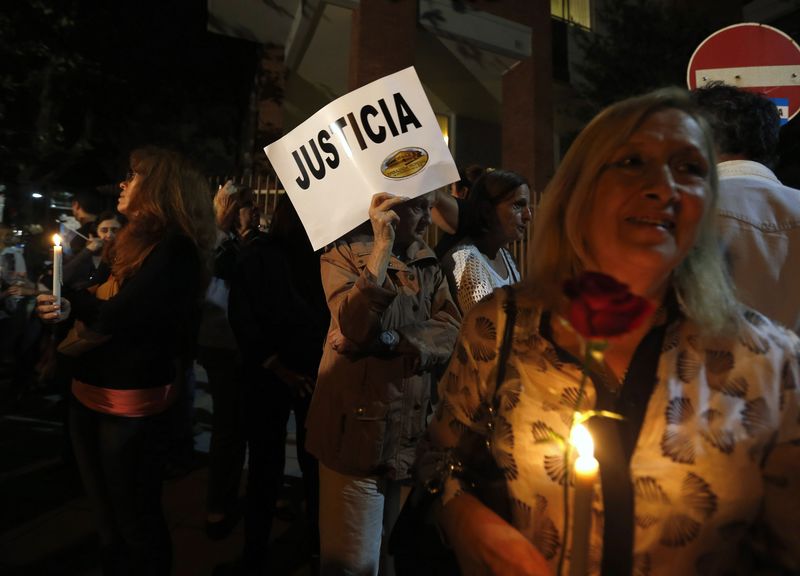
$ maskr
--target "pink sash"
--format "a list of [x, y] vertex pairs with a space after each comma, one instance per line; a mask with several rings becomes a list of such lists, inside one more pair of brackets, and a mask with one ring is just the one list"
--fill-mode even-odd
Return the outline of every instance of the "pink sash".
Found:
[[98, 387], [73, 379], [72, 384], [72, 393], [83, 405], [92, 410], [105, 414], [128, 417], [139, 417], [152, 415], [162, 412], [171, 405], [177, 394], [177, 387], [171, 384], [155, 388], [120, 390]]

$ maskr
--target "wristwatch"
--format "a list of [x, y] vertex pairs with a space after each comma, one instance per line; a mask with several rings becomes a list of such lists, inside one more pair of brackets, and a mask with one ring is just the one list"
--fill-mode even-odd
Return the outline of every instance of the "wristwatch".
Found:
[[400, 336], [398, 332], [394, 330], [385, 330], [379, 334], [378, 340], [383, 347], [390, 351], [392, 351], [396, 348], [400, 341]]

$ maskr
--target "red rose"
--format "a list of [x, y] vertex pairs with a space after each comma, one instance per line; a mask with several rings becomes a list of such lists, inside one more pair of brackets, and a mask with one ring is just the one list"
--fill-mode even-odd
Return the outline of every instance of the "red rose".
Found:
[[630, 292], [627, 285], [618, 282], [612, 277], [605, 274], [593, 272], [586, 272], [575, 278], [567, 281], [564, 286], [564, 292], [570, 301], [570, 305], [567, 319], [574, 329], [583, 336], [589, 339], [601, 339], [621, 335], [636, 329], [653, 311], [654, 307], [649, 301]]

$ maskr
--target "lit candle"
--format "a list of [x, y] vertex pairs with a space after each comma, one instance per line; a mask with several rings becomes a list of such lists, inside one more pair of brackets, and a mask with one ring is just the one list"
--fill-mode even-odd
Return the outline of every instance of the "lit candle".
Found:
[[61, 296], [62, 262], [62, 253], [61, 238], [58, 234], [54, 234], [53, 237], [54, 248], [53, 263], [53, 285], [52, 292], [55, 297], [55, 304], [60, 305]]
[[572, 542], [570, 562], [570, 576], [586, 576], [588, 569], [589, 546], [592, 520], [592, 503], [595, 483], [597, 479], [599, 466], [598, 462], [594, 457], [594, 449], [592, 437], [587, 428], [582, 424], [575, 424], [571, 430], [570, 441], [577, 450], [579, 456], [575, 461], [574, 468], [575, 490], [573, 504]]

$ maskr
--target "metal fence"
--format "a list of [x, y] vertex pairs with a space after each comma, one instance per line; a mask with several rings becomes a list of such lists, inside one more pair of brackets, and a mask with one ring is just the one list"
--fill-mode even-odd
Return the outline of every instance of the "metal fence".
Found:
[[[255, 196], [255, 201], [262, 213], [265, 221], [268, 225], [276, 208], [278, 199], [285, 192], [276, 176], [272, 174], [251, 174], [245, 177], [215, 176], [210, 178], [211, 187], [216, 190], [230, 179], [238, 187], [245, 187], [251, 189]], [[533, 228], [531, 224], [528, 228], [528, 237], [512, 244], [509, 248], [514, 258], [522, 278], [526, 277], [527, 267], [528, 250]], [[436, 225], [431, 225], [428, 230], [426, 241], [431, 247], [435, 247], [443, 233]], [[535, 204], [531, 207], [535, 214]]]
[[256, 204], [260, 210], [267, 225], [270, 223], [280, 196], [285, 193], [277, 177], [273, 174], [252, 174], [242, 177], [220, 176], [214, 176], [209, 179], [212, 189], [216, 191], [220, 187], [226, 182], [230, 180], [239, 188], [248, 188], [253, 191]]

